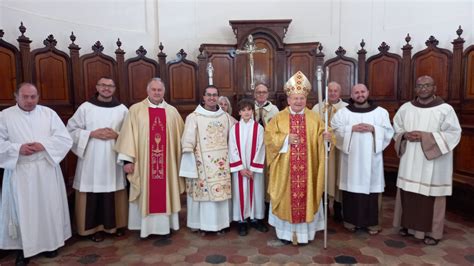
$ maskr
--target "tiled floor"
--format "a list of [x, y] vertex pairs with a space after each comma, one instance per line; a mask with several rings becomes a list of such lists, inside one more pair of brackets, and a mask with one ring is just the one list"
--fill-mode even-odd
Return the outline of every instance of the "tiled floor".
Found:
[[[465, 221], [459, 216], [448, 213], [445, 228], [445, 238], [436, 246], [426, 246], [416, 239], [400, 237], [391, 226], [394, 202], [393, 198], [384, 198], [384, 209], [383, 230], [378, 236], [370, 236], [365, 232], [348, 233], [340, 224], [329, 223], [328, 238], [328, 249], [323, 249], [322, 232], [318, 232], [315, 241], [305, 246], [275, 246], [276, 238], [273, 228], [266, 234], [251, 229], [248, 236], [240, 237], [237, 233], [234, 224], [225, 235], [210, 234], [203, 237], [185, 227], [185, 211], [181, 212], [181, 229], [169, 238], [154, 236], [141, 240], [137, 232], [128, 231], [124, 237], [116, 238], [111, 236], [101, 243], [96, 243], [84, 238], [74, 237], [67, 242], [66, 246], [59, 250], [59, 256], [53, 260], [38, 256], [32, 258], [30, 265], [44, 264], [53, 265], [103, 265], [107, 264], [118, 265], [176, 265], [205, 264], [260, 264], [275, 265], [288, 264], [292, 265], [317, 264], [367, 264], [390, 265], [474, 265], [474, 222]], [[0, 261], [1, 265], [14, 265], [15, 254], [11, 254]]]

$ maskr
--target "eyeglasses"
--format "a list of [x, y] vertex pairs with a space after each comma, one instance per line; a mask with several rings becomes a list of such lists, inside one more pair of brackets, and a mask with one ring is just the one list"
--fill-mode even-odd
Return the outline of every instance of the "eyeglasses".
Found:
[[114, 88], [117, 86], [110, 84], [106, 84], [101, 83], [97, 84], [97, 86], [109, 88]]
[[416, 87], [418, 89], [428, 88], [433, 86], [435, 84], [431, 83], [428, 83], [424, 84], [417, 84]]
[[205, 93], [205, 96], [212, 97], [218, 97], [218, 94], [216, 93]]
[[268, 91], [256, 91], [255, 94], [260, 95], [268, 94]]

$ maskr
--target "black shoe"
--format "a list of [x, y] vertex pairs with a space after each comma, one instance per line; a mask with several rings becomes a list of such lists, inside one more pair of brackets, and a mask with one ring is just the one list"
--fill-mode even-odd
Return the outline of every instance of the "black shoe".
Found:
[[58, 256], [58, 251], [56, 250], [51, 251], [45, 252], [43, 253], [46, 258], [54, 258]]
[[333, 206], [334, 212], [333, 220], [337, 223], [342, 223], [343, 221], [342, 210], [342, 206], [340, 202], [337, 202], [335, 201]]
[[118, 228], [115, 233], [115, 236], [118, 237], [122, 237], [125, 233], [125, 232], [124, 228]]
[[21, 249], [19, 252], [18, 250], [17, 256], [15, 261], [15, 265], [17, 266], [21, 266], [28, 265], [29, 261], [29, 258], [25, 258], [24, 255], [23, 251]]
[[239, 223], [238, 228], [238, 234], [241, 236], [246, 236], [248, 234], [248, 230], [247, 223]]
[[268, 227], [264, 224], [262, 220], [253, 220], [255, 221], [251, 221], [251, 223], [250, 223], [252, 227], [261, 232], [267, 232], [269, 231]]

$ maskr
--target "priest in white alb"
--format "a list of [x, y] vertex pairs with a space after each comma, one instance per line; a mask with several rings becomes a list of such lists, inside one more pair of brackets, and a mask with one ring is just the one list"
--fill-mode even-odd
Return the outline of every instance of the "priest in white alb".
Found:
[[331, 124], [337, 139], [336, 145], [341, 155], [339, 188], [342, 192], [343, 218], [345, 228], [354, 233], [358, 229], [366, 229], [370, 235], [378, 234], [381, 229], [379, 222], [379, 210], [381, 206], [381, 195], [384, 191], [385, 186], [383, 160], [383, 150], [389, 145], [394, 132], [390, 122], [387, 110], [376, 105], [368, 99], [369, 91], [364, 84], [357, 84], [351, 90], [351, 98], [348, 106], [338, 111], [331, 120]]
[[270, 198], [269, 224], [274, 226], [278, 239], [285, 244], [293, 243], [295, 245], [299, 243], [305, 244], [314, 239], [316, 231], [324, 229], [324, 220], [322, 199], [324, 184], [324, 171], [325, 149], [323, 136], [325, 129], [325, 125], [319, 116], [306, 107], [308, 93], [311, 91], [311, 83], [302, 72], [299, 71], [289, 79], [284, 88], [289, 106], [272, 118], [265, 128], [266, 161], [269, 169], [269, 182], [268, 191]]
[[0, 249], [12, 249], [19, 250], [16, 261], [17, 264], [27, 264], [30, 257], [43, 252], [48, 257], [56, 257], [58, 247], [63, 246], [66, 240], [71, 237], [71, 227], [64, 179], [59, 165], [72, 146], [72, 140], [64, 124], [56, 113], [52, 109], [38, 104], [39, 96], [38, 89], [32, 84], [23, 82], [15, 92], [17, 104], [0, 112], [0, 167], [5, 169], [3, 178], [1, 206], [0, 211]]
[[219, 94], [217, 88], [211, 85], [204, 90], [203, 105], [198, 105], [194, 112], [187, 116], [182, 139], [182, 161], [180, 169], [180, 176], [186, 177], [187, 207], [187, 226], [195, 231], [199, 230], [202, 235], [209, 231], [220, 234], [224, 233], [223, 229], [228, 228], [230, 224], [231, 190], [231, 180], [228, 153], [228, 138], [230, 129], [233, 125], [233, 121], [229, 114], [219, 108], [217, 102]]
[[73, 187], [76, 191], [75, 204], [76, 223], [77, 233], [82, 236], [89, 236], [92, 241], [99, 242], [104, 240], [103, 232], [114, 233], [118, 236], [123, 235], [123, 228], [127, 226], [128, 208], [128, 203], [123, 165], [117, 162], [118, 155], [114, 149], [117, 137], [128, 110], [125, 106], [118, 101], [114, 96], [116, 88], [114, 81], [107, 77], [102, 77], [97, 82], [96, 87], [97, 93], [87, 101], [80, 105], [68, 122], [67, 127], [74, 142], [72, 149], [78, 158]]
[[[328, 162], [328, 184], [327, 184], [329, 200], [329, 207], [333, 209], [333, 217], [336, 222], [342, 222], [342, 196], [338, 186], [339, 186], [339, 169], [338, 169], [340, 158], [340, 152], [336, 147], [330, 150]], [[326, 108], [323, 103], [321, 106], [319, 103], [313, 106], [312, 111], [320, 114], [323, 121], [325, 120], [325, 113], [328, 112], [328, 122], [330, 127], [331, 119], [337, 111], [349, 105], [341, 99], [341, 87], [339, 83], [332, 81], [327, 85], [328, 89], [328, 107]]]
[[180, 195], [184, 190], [184, 180], [178, 176], [181, 153], [181, 147], [180, 140], [183, 128], [183, 121], [178, 111], [164, 100], [165, 86], [162, 80], [158, 78], [153, 78], [148, 83], [146, 88], [148, 97], [142, 101], [131, 106], [121, 129], [115, 148], [119, 155], [119, 160], [124, 162], [124, 170], [130, 183], [129, 208], [129, 216], [128, 227], [132, 230], [140, 230], [140, 237], [145, 238], [151, 234], [162, 235], [170, 235], [171, 230], [179, 230], [179, 220], [178, 213], [181, 208]]
[[402, 105], [394, 117], [395, 139], [395, 147], [400, 160], [397, 183], [398, 190], [396, 200], [394, 219], [394, 226], [401, 227], [399, 233], [403, 236], [414, 235], [417, 239], [422, 239], [425, 245], [436, 245], [443, 237], [444, 222], [446, 206], [446, 196], [452, 195], [453, 151], [460, 141], [461, 135], [461, 127], [455, 111], [452, 106], [444, 102], [436, 93], [436, 84], [431, 76], [421, 76], [416, 81], [415, 91], [416, 95], [415, 99]]

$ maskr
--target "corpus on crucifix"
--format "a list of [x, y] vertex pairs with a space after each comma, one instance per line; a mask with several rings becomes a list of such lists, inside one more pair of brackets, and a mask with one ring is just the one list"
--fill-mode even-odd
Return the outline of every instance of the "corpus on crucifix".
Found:
[[250, 73], [251, 91], [255, 89], [254, 70], [254, 61], [253, 54], [256, 53], [266, 53], [268, 49], [262, 48], [258, 48], [255, 43], [252, 35], [249, 35], [246, 43], [243, 50], [238, 49], [236, 50], [236, 54], [247, 54], [249, 55]]

